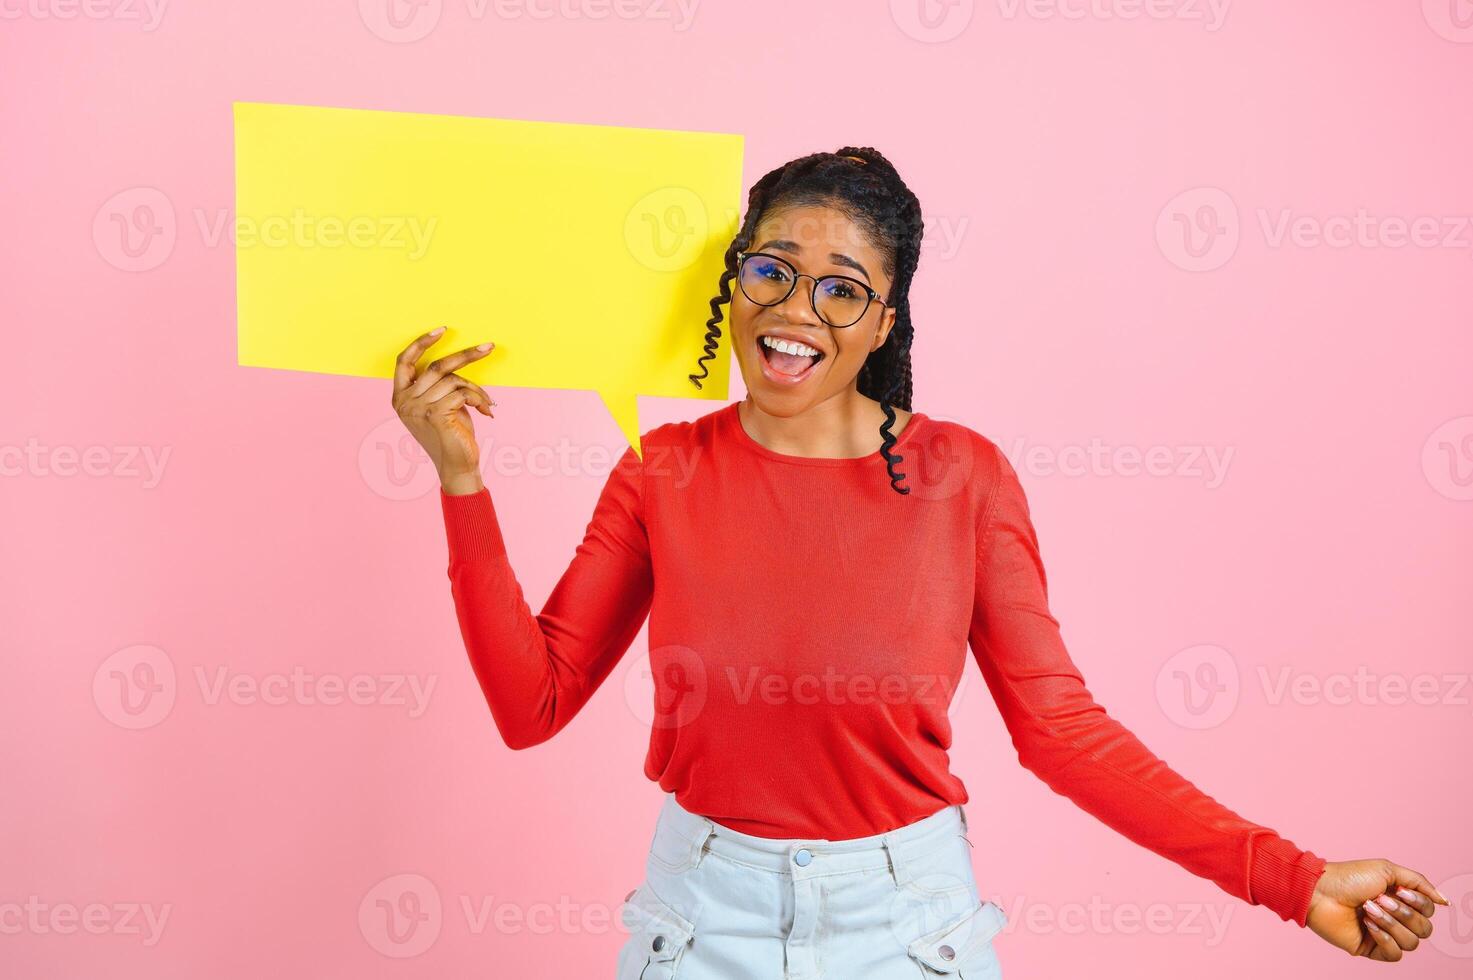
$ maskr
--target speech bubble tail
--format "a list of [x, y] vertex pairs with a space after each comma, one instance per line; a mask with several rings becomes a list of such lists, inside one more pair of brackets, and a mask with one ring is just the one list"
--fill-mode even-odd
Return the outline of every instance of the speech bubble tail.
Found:
[[636, 454], [642, 459], [641, 433], [638, 412], [637, 395], [630, 393], [606, 391], [600, 390], [600, 395], [605, 405]]

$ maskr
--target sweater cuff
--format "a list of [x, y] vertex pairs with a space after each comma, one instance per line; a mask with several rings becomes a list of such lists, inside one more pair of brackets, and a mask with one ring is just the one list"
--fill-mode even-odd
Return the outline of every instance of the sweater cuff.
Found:
[[1306, 924], [1309, 904], [1327, 861], [1310, 851], [1300, 849], [1280, 836], [1261, 838], [1255, 847], [1249, 874], [1249, 887], [1253, 903], [1268, 907], [1286, 921], [1291, 921], [1303, 928]]
[[447, 537], [450, 564], [499, 559], [507, 554], [489, 491], [484, 487], [472, 494], [450, 495], [441, 487], [439, 492]]

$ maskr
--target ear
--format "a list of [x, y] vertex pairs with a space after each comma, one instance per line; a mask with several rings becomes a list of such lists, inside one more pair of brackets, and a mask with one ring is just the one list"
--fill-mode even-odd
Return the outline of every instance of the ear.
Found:
[[896, 309], [887, 306], [883, 309], [879, 325], [871, 345], [871, 353], [884, 345], [889, 333], [893, 327], [896, 316]]

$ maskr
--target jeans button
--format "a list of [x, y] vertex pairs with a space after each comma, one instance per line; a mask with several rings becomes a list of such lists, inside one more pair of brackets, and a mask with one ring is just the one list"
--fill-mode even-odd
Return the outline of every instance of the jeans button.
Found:
[[656, 935], [652, 942], [652, 950], [657, 953], [661, 952], [666, 947], [666, 938], [662, 935]]
[[955, 950], [949, 945], [943, 945], [938, 948], [938, 953], [942, 959], [949, 961], [953, 960], [955, 957]]
[[806, 867], [812, 862], [812, 854], [808, 849], [804, 848], [798, 850], [793, 857], [794, 863], [801, 867]]

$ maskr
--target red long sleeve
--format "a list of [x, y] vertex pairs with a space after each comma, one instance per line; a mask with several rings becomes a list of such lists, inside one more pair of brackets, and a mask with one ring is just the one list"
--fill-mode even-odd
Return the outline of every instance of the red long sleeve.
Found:
[[1224, 807], [1167, 766], [1093, 701], [1048, 609], [1045, 576], [1023, 489], [996, 444], [960, 424], [913, 415], [896, 442], [912, 494], [894, 494], [880, 453], [853, 459], [816, 459], [775, 453], [750, 438], [734, 403], [691, 422], [661, 426], [643, 436], [644, 460], [628, 450], [607, 480], [581, 543], [539, 614], [532, 614], [510, 566], [489, 492], [442, 497], [453, 599], [467, 651], [502, 738], [514, 749], [536, 745], [564, 728], [611, 673], [648, 615], [655, 716], [644, 772], [688, 809], [746, 833], [769, 837], [844, 839], [881, 833], [970, 798], [949, 766], [951, 701], [970, 646], [1025, 767], [1108, 826], [1236, 896], [1302, 925], [1324, 860]]
[[1058, 624], [1048, 609], [1045, 574], [1026, 499], [1013, 467], [994, 446], [995, 479], [978, 550], [977, 599], [970, 635], [975, 656], [1014, 742], [1021, 763], [1053, 789], [1122, 834], [1248, 902], [1267, 906], [1285, 919], [1304, 926], [1308, 903], [1326, 861], [1227, 809], [1167, 766], [1095, 702], [1063, 645]]
[[461, 631], [476, 675], [504, 742], [516, 750], [549, 740], [573, 718], [627, 650], [650, 609], [652, 585], [648, 544], [642, 521], [640, 458], [629, 449], [609, 476], [582, 541], [540, 613], [533, 616], [510, 566], [489, 490], [456, 496], [440, 493], [449, 546], [449, 576]]

